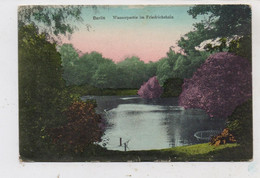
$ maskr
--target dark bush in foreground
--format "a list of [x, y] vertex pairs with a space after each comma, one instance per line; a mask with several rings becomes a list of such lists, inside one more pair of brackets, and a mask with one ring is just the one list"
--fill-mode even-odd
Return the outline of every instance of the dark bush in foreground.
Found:
[[234, 135], [238, 142], [239, 143], [247, 145], [251, 145], [253, 141], [252, 120], [253, 120], [252, 115], [252, 101], [251, 99], [236, 108], [232, 115], [227, 118], [227, 127], [233, 135]]
[[231, 115], [235, 108], [247, 100], [252, 97], [252, 83], [251, 66], [250, 62], [246, 59], [227, 52], [221, 52], [210, 56], [202, 66], [196, 71], [191, 79], [185, 79], [182, 89], [183, 88], [182, 92], [179, 98], [179, 105], [185, 108], [200, 108], [204, 110], [208, 113], [210, 117], [216, 117], [225, 118], [230, 115]]
[[64, 151], [69, 150], [76, 152], [83, 152], [86, 147], [92, 143], [100, 141], [103, 131], [101, 127], [102, 124], [100, 115], [96, 114], [94, 109], [95, 105], [91, 102], [80, 102], [76, 101], [65, 111], [68, 121], [66, 125], [55, 128], [50, 130], [50, 135], [53, 139], [53, 143], [58, 145], [62, 147]]

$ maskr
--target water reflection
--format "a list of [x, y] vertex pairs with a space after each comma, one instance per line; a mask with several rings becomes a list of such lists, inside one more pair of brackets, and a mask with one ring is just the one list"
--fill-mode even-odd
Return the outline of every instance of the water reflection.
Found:
[[[108, 123], [105, 133], [100, 144], [111, 150], [125, 150], [124, 143], [127, 143], [127, 150], [140, 150], [159, 149], [192, 144], [198, 143], [194, 135], [194, 133], [200, 130], [207, 130], [212, 129], [216, 130], [223, 127], [223, 121], [215, 120], [210, 120], [205, 112], [201, 110], [195, 109], [184, 110], [183, 108], [178, 106], [178, 102], [177, 98], [168, 98], [153, 100], [146, 100], [135, 96], [131, 97], [105, 96], [98, 96], [94, 98], [97, 100], [98, 106], [97, 111], [105, 117]], [[122, 144], [120, 147], [120, 138], [122, 138]], [[82, 99], [88, 99], [86, 97]]]

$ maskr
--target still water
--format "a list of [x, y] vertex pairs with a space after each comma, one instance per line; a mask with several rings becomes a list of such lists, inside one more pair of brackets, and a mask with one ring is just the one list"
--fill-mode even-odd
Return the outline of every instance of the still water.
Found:
[[[96, 99], [98, 107], [95, 110], [106, 120], [107, 124], [104, 136], [99, 144], [110, 150], [125, 150], [125, 145], [127, 150], [141, 150], [160, 149], [186, 145], [196, 144], [198, 142], [194, 136], [194, 132], [205, 130], [219, 130], [224, 128], [224, 121], [217, 119], [210, 119], [206, 113], [202, 110], [196, 109], [184, 109], [178, 105], [178, 98], [164, 98], [149, 100], [141, 98], [137, 96], [129, 96], [125, 97], [119, 96], [83, 96], [82, 100], [91, 99]], [[120, 137], [121, 139], [121, 147], [120, 144]]]

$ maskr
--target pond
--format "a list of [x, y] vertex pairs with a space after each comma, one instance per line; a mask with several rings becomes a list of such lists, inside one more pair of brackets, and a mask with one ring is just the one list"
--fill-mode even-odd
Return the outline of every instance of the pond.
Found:
[[178, 105], [178, 98], [164, 98], [148, 100], [147, 99], [143, 99], [137, 96], [129, 96], [125, 97], [121, 96], [83, 96], [82, 100], [91, 99], [96, 99], [98, 107], [95, 109], [107, 122], [104, 136], [99, 144], [109, 150], [141, 150], [160, 149], [193, 144], [200, 143], [194, 136], [197, 131], [210, 130], [221, 130], [224, 126], [224, 121], [219, 119], [210, 119], [208, 115], [203, 110], [197, 109], [185, 109], [179, 106]]

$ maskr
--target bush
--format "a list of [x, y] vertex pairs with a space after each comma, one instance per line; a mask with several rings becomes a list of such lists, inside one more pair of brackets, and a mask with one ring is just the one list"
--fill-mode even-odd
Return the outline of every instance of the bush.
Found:
[[247, 145], [251, 145], [253, 141], [252, 121], [252, 101], [251, 99], [236, 108], [232, 115], [227, 118], [227, 123], [226, 125], [227, 127], [230, 131], [236, 138], [238, 142], [239, 143]]
[[62, 147], [66, 151], [83, 152], [86, 147], [91, 144], [95, 142], [101, 141], [101, 136], [103, 135], [102, 124], [100, 115], [95, 113], [95, 103], [92, 101], [86, 102], [78, 101], [74, 101], [71, 105], [65, 112], [68, 122], [64, 125], [56, 128], [50, 129], [50, 135], [53, 139], [53, 143], [58, 145]]
[[227, 52], [221, 52], [210, 56], [202, 66], [196, 71], [191, 79], [184, 80], [182, 92], [179, 98], [179, 105], [185, 108], [200, 108], [204, 110], [208, 113], [210, 117], [227, 118], [227, 116], [231, 115], [235, 108], [247, 100], [252, 97], [252, 74], [251, 65], [249, 61], [244, 58], [235, 55]]
[[138, 95], [142, 97], [143, 98], [147, 99], [158, 98], [160, 97], [163, 91], [163, 90], [158, 81], [156, 77], [157, 76], [155, 76], [151, 78], [145, 83], [144, 83], [138, 91]]

